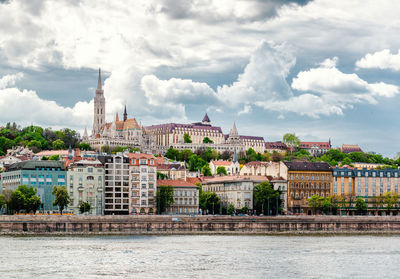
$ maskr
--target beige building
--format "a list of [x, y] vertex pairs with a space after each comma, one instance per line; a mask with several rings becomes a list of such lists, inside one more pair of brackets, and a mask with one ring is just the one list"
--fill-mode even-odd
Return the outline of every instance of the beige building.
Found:
[[184, 164], [176, 163], [169, 163], [167, 164], [158, 164], [157, 167], [157, 172], [161, 173], [165, 175], [166, 175], [167, 179], [176, 180], [186, 180], [186, 175], [187, 171], [185, 166]]
[[186, 181], [180, 180], [158, 180], [157, 183], [158, 187], [163, 186], [172, 186], [174, 193], [174, 204], [168, 208], [168, 214], [199, 214], [199, 187], [192, 183]]
[[130, 214], [151, 214], [156, 213], [156, 204], [155, 199], [157, 186], [157, 182], [156, 178], [157, 174], [157, 170], [155, 158], [153, 155], [140, 153], [130, 153], [128, 154], [130, 161], [129, 181], [130, 191], [129, 208]]
[[220, 160], [221, 161], [211, 161], [209, 164], [211, 171], [212, 175], [216, 175], [218, 166], [219, 167], [223, 167], [226, 169], [227, 173], [227, 175], [235, 175], [239, 174], [240, 166], [239, 162], [228, 161], [224, 161]]
[[240, 171], [240, 175], [246, 176], [249, 175], [253, 175], [264, 176], [269, 175], [268, 172], [268, 167], [270, 166], [270, 162], [258, 161], [253, 161], [246, 164], [242, 167]]
[[80, 160], [69, 165], [67, 172], [67, 187], [71, 200], [68, 209], [73, 210], [74, 214], [79, 214], [79, 207], [82, 202], [89, 202], [91, 206], [89, 214], [96, 215], [103, 215], [104, 203], [104, 168], [100, 161], [96, 160], [94, 161], [84, 160]]

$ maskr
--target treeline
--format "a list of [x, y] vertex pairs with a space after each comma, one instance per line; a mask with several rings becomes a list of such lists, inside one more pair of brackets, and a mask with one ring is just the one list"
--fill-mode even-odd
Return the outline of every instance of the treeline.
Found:
[[44, 128], [37, 126], [29, 126], [22, 128], [13, 123], [13, 124], [8, 123], [5, 127], [0, 127], [0, 155], [5, 155], [8, 149], [17, 146], [23, 146], [27, 147], [36, 153], [42, 150], [56, 150], [65, 149], [69, 147], [75, 148], [79, 147], [79, 136], [77, 132], [68, 128], [55, 131], [50, 128]]

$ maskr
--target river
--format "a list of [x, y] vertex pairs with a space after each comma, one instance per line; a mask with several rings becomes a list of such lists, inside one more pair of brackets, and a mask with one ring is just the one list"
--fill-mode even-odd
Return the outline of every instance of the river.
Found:
[[0, 237], [0, 278], [175, 278], [399, 278], [400, 250], [400, 236], [207, 236], [200, 236], [114, 236], [80, 237]]

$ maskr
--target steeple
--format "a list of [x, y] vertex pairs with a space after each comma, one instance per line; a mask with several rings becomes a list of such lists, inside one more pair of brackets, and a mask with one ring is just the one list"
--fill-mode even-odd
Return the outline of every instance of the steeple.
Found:
[[88, 139], [88, 135], [86, 127], [85, 128], [83, 136], [83, 140], [87, 140]]
[[237, 137], [238, 135], [238, 133], [235, 122], [234, 123], [232, 129], [231, 128], [229, 136], [232, 137]]
[[125, 107], [123, 117], [124, 123], [127, 119], [127, 113], [126, 104]]
[[202, 121], [202, 124], [205, 125], [211, 125], [211, 122], [207, 114], [208, 113], [206, 113]]
[[120, 120], [119, 119], [118, 113], [117, 111], [115, 120], [116, 122]]
[[98, 80], [97, 90], [102, 90], [102, 86], [101, 75], [101, 70], [99, 67]]

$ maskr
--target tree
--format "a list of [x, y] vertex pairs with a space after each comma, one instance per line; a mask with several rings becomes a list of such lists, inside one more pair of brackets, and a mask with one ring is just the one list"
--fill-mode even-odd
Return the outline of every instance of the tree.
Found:
[[265, 210], [267, 213], [269, 216], [271, 209], [273, 213], [279, 211], [279, 206], [281, 202], [280, 199], [280, 192], [276, 190], [274, 190], [268, 181], [264, 181], [266, 182], [262, 182], [254, 187], [253, 194], [254, 195], [255, 207], [259, 209], [257, 210], [263, 214], [265, 214]]
[[168, 176], [166, 174], [159, 172], [157, 172], [157, 181], [158, 179], [165, 180], [163, 179], [168, 179]]
[[26, 202], [25, 207], [27, 212], [33, 212], [34, 215], [38, 209], [39, 210], [42, 203], [40, 198], [38, 196], [34, 195], [24, 201]]
[[228, 151], [223, 151], [220, 156], [221, 159], [227, 161], [225, 160], [230, 160], [231, 158], [231, 153]]
[[207, 161], [206, 161], [199, 156], [195, 154], [194, 154], [189, 157], [188, 166], [190, 171], [199, 171], [206, 165], [208, 165]]
[[206, 144], [210, 143], [213, 144], [214, 142], [208, 137], [204, 137], [203, 139], [203, 143]]
[[206, 192], [206, 207], [208, 211], [208, 212], [212, 212], [212, 214], [215, 214], [216, 210], [220, 208], [220, 200], [216, 193], [212, 192]]
[[65, 144], [62, 140], [58, 139], [56, 140], [52, 143], [52, 149], [55, 150], [62, 150], [66, 148], [65, 145]]
[[20, 190], [17, 189], [11, 194], [11, 198], [9, 204], [9, 209], [13, 211], [18, 212], [24, 209], [25, 207], [25, 198], [23, 194]]
[[322, 210], [325, 214], [332, 213], [332, 199], [331, 197], [327, 197], [322, 201], [321, 208]]
[[362, 215], [366, 212], [367, 208], [366, 201], [365, 203], [364, 199], [360, 198], [360, 197], [356, 199], [355, 207], [357, 214]]
[[396, 204], [398, 199], [398, 195], [397, 194], [393, 194], [393, 195], [389, 192], [388, 192], [384, 194], [384, 202], [386, 205], [386, 209], [389, 214], [390, 210], [394, 209], [395, 205]]
[[217, 175], [227, 175], [227, 172], [225, 167], [223, 166], [218, 166], [216, 171]]
[[85, 142], [83, 142], [78, 145], [78, 146], [80, 150], [91, 150], [91, 148], [89, 144]]
[[179, 155], [179, 161], [183, 161], [188, 162], [190, 157], [194, 154], [193, 153], [190, 149], [185, 149], [181, 151]]
[[1, 210], [5, 204], [6, 204], [4, 195], [0, 194], [0, 212]]
[[91, 204], [87, 201], [83, 201], [85, 202], [81, 202], [79, 209], [80, 213], [82, 214], [86, 212], [89, 212], [91, 209]]
[[111, 150], [109, 146], [110, 145], [105, 145], [101, 146], [101, 152], [105, 153], [110, 154]]
[[36, 153], [40, 151], [42, 149], [42, 145], [40, 141], [36, 140], [32, 140], [28, 142], [27, 147], [32, 150], [32, 151]]
[[184, 137], [184, 143], [192, 143], [192, 142], [191, 138], [189, 134], [185, 133], [183, 139]]
[[206, 165], [204, 165], [202, 169], [202, 172], [204, 176], [212, 176], [211, 170], [208, 164]]
[[49, 156], [49, 158], [48, 159], [52, 161], [56, 161], [60, 160], [60, 156], [57, 154], [58, 155], [53, 155]]
[[62, 216], [62, 212], [64, 209], [70, 202], [70, 198], [65, 186], [54, 186], [53, 189], [52, 193], [55, 197], [55, 199], [53, 203], [54, 206], [58, 206], [61, 214]]
[[230, 203], [227, 210], [227, 214], [229, 215], [233, 215], [235, 212], [235, 208], [233, 204], [231, 203]]
[[169, 148], [166, 153], [166, 157], [172, 160], [178, 160], [180, 153], [178, 149]]
[[166, 214], [168, 207], [169, 207], [174, 204], [174, 193], [173, 188], [174, 187], [170, 186], [161, 185], [158, 189], [156, 195], [157, 203], [158, 211], [157, 209], [158, 214], [162, 214], [164, 211]]
[[283, 137], [283, 143], [284, 143], [288, 146], [292, 148], [298, 148], [300, 145], [300, 139], [293, 133], [286, 133]]
[[347, 165], [352, 166], [352, 162], [350, 158], [348, 157], [346, 157], [342, 160], [341, 165], [342, 166]]
[[13, 193], [13, 191], [9, 189], [5, 189], [7, 190], [3, 190], [2, 194], [4, 198], [5, 205], [7, 206], [7, 214], [8, 214], [10, 209], [10, 205], [11, 197]]
[[316, 195], [314, 195], [308, 199], [308, 203], [309, 205], [313, 210], [314, 214], [316, 214], [317, 210], [321, 209], [323, 204], [324, 198], [321, 197]]

